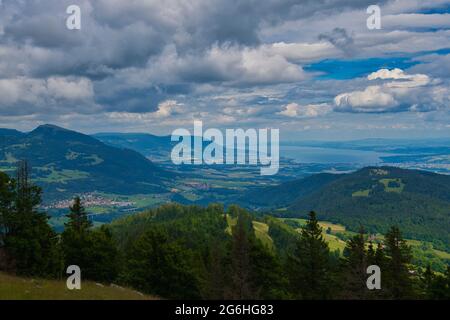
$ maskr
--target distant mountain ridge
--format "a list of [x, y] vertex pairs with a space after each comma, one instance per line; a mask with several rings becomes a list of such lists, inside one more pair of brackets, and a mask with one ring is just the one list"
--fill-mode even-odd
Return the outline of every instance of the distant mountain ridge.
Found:
[[150, 134], [140, 133], [98, 133], [91, 136], [107, 144], [116, 147], [122, 148], [126, 148], [137, 151], [145, 156], [155, 156], [156, 154], [165, 155], [165, 156], [169, 154], [173, 144], [170, 136], [158, 136]]
[[288, 206], [293, 203], [297, 199], [314, 192], [327, 184], [340, 178], [340, 175], [328, 173], [321, 173], [319, 174], [315, 174], [307, 177], [286, 182], [276, 186], [270, 186], [260, 189], [251, 191], [243, 195], [240, 200], [248, 205], [256, 207], [279, 208]]
[[0, 129], [0, 165], [3, 170], [10, 171], [18, 160], [27, 159], [33, 169], [33, 178], [44, 188], [46, 197], [55, 198], [68, 194], [95, 191], [126, 194], [166, 192], [164, 185], [164, 180], [170, 178], [172, 174], [157, 166], [138, 152], [124, 148], [117, 148], [106, 144], [91, 136], [52, 125], [43, 125], [26, 134], [15, 130]]
[[316, 211], [321, 219], [346, 225], [351, 231], [358, 231], [361, 225], [365, 226], [371, 232], [385, 232], [389, 225], [397, 224], [401, 227], [405, 234], [409, 238], [431, 241], [439, 248], [450, 249], [450, 176], [417, 170], [410, 170], [393, 167], [367, 167], [353, 173], [334, 175], [324, 174], [314, 175], [303, 179], [287, 182], [277, 186], [265, 188], [243, 195], [249, 205], [269, 209], [279, 208], [283, 209], [280, 214], [291, 217], [302, 217], [312, 210]]

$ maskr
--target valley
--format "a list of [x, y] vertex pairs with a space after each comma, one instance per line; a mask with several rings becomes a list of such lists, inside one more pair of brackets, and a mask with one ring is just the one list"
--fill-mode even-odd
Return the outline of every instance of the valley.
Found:
[[[430, 173], [447, 173], [449, 149], [444, 146], [447, 141], [417, 142], [370, 140], [347, 142], [307, 142], [282, 144], [279, 174], [272, 176], [261, 176], [258, 168], [253, 166], [203, 165], [175, 165], [168, 159], [171, 147], [170, 137], [161, 137], [145, 134], [127, 134], [107, 133], [90, 136], [50, 125], [43, 125], [28, 133], [4, 129], [0, 131], [0, 169], [14, 176], [18, 159], [28, 159], [32, 168], [32, 181], [43, 189], [43, 203], [41, 208], [51, 215], [50, 223], [55, 230], [62, 231], [67, 220], [66, 215], [74, 195], [80, 196], [94, 225], [99, 226], [171, 202], [206, 206], [211, 203], [236, 204], [254, 211], [258, 216], [271, 215], [295, 229], [300, 228], [309, 210], [316, 210], [324, 230], [324, 236], [331, 249], [342, 252], [346, 241], [363, 225], [375, 241], [381, 241], [389, 225], [395, 223], [400, 225], [413, 249], [417, 265], [425, 266], [429, 261], [439, 270], [444, 270], [449, 261], [450, 243], [450, 175]], [[255, 232], [259, 239], [269, 247], [273, 246], [273, 240], [268, 234], [268, 225], [262, 221], [254, 223]], [[415, 168], [426, 169], [427, 171], [409, 170]], [[230, 231], [234, 222], [229, 220]], [[395, 164], [394, 168], [385, 164]]]

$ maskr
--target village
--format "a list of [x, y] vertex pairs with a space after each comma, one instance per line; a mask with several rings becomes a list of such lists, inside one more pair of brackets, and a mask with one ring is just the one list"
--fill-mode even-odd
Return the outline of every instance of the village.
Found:
[[[98, 206], [107, 207], [118, 207], [122, 208], [127, 207], [133, 207], [135, 203], [128, 201], [119, 201], [114, 199], [110, 199], [94, 193], [81, 194], [80, 198], [82, 202], [85, 207], [100, 207]], [[61, 200], [53, 203], [47, 206], [43, 207], [43, 209], [64, 209], [68, 208], [72, 205], [73, 199], [64, 199], [66, 200]]]

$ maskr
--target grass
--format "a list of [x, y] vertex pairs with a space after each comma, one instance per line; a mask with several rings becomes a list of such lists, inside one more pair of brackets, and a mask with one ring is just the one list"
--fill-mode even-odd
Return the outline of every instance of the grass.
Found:
[[[384, 186], [385, 193], [386, 192], [390, 192], [401, 193], [403, 190], [405, 186], [401, 179], [397, 178], [398, 179], [383, 179], [379, 180]], [[397, 187], [390, 187], [389, 184], [392, 183], [392, 182], [397, 184], [399, 186]]]
[[253, 227], [255, 231], [255, 236], [267, 247], [272, 250], [274, 249], [273, 239], [269, 236], [268, 232], [269, 230], [269, 226], [265, 223], [260, 222], [256, 221], [253, 221]]
[[81, 290], [68, 290], [65, 281], [47, 280], [39, 279], [23, 278], [2, 273], [0, 273], [0, 300], [155, 300], [158, 298], [145, 295], [133, 290], [113, 285], [103, 285], [98, 283], [87, 281], [83, 281], [81, 285]]
[[69, 170], [65, 169], [61, 170], [57, 170], [53, 168], [40, 168], [41, 170], [50, 171], [50, 173], [45, 177], [36, 179], [42, 182], [53, 183], [63, 183], [63, 184], [70, 180], [74, 180], [83, 179], [89, 177], [89, 173], [81, 171], [75, 170]]
[[83, 158], [86, 159], [92, 160], [92, 163], [89, 164], [92, 166], [94, 166], [102, 163], [103, 162], [105, 161], [97, 155], [95, 154], [91, 154], [93, 155], [90, 155]]
[[370, 189], [365, 189], [367, 190], [360, 190], [352, 193], [352, 197], [368, 197], [370, 192]]
[[237, 221], [237, 218], [234, 218], [232, 217], [228, 214], [226, 214], [227, 225], [226, 232], [227, 233], [231, 235], [232, 233], [232, 228], [236, 225]]
[[331, 231], [331, 233], [343, 232], [347, 231], [346, 230], [345, 226], [338, 224], [330, 223], [332, 222], [319, 221], [319, 225], [324, 229], [325, 232], [329, 227]]
[[[345, 226], [325, 221], [319, 221], [319, 225], [321, 226], [323, 230], [322, 234], [325, 241], [329, 244], [330, 251], [334, 251], [338, 250], [343, 251], [346, 245], [345, 241], [338, 238], [335, 234], [339, 232], [340, 233], [346, 232]], [[301, 225], [306, 224], [307, 219], [293, 218], [279, 218], [284, 222], [289, 220], [294, 221]], [[301, 228], [296, 228], [296, 232], [301, 232]], [[326, 233], [329, 228], [331, 230], [330, 234]]]
[[435, 249], [432, 249], [433, 253], [437, 256], [442, 259], [450, 260], [450, 253], [443, 251]]
[[[325, 232], [329, 228], [331, 229], [331, 233], [343, 232], [347, 231], [346, 230], [345, 226], [325, 221], [319, 221], [319, 225], [323, 228], [323, 232]], [[301, 225], [302, 225], [306, 224], [307, 220], [306, 219], [298, 218], [278, 218], [284, 222], [287, 221], [295, 221]]]
[[[271, 250], [275, 249], [274, 245], [273, 240], [268, 233], [269, 229], [269, 226], [265, 223], [257, 221], [252, 221], [253, 227], [255, 234], [256, 238], [260, 240], [263, 244]], [[227, 214], [226, 216], [227, 222], [227, 227], [225, 231], [229, 234], [231, 235], [232, 233], [232, 229], [236, 224], [237, 222], [237, 218], [234, 218]]]
[[450, 260], [450, 253], [445, 251], [440, 250], [433, 248], [433, 244], [432, 244], [428, 242], [417, 240], [412, 240], [408, 239], [407, 242], [411, 247], [419, 247], [423, 252], [427, 253], [431, 253], [431, 254], [436, 256], [441, 259], [448, 260]]
[[345, 247], [346, 247], [346, 243], [342, 240], [336, 237], [335, 235], [329, 234], [324, 233], [323, 236], [326, 242], [327, 242], [330, 249], [330, 251], [335, 251], [339, 250], [342, 253]]

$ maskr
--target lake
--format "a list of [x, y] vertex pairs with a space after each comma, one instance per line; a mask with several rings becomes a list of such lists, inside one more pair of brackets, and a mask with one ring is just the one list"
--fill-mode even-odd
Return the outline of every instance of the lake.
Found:
[[317, 163], [321, 164], [332, 163], [346, 163], [370, 165], [371, 164], [378, 164], [382, 162], [380, 157], [392, 155], [388, 153], [383, 153], [372, 151], [368, 151], [345, 149], [326, 148], [316, 147], [292, 146], [282, 146], [280, 148], [280, 158], [288, 158], [300, 163]]

